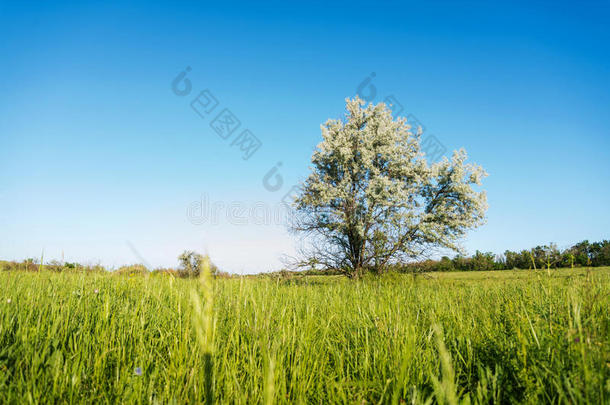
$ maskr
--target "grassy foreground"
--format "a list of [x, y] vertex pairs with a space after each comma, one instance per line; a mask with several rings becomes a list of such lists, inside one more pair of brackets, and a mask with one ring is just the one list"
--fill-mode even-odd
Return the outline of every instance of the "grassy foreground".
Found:
[[[216, 402], [249, 403], [418, 403], [428, 401], [453, 404], [467, 399], [474, 403], [610, 403], [610, 267], [591, 270], [514, 271], [435, 274], [415, 277], [400, 275], [354, 281], [332, 277], [312, 277], [289, 280], [253, 279], [221, 279], [213, 281], [212, 294], [198, 280], [89, 274], [0, 272], [0, 403], [75, 402], [202, 403], [211, 392]], [[213, 296], [213, 307], [204, 305], [208, 296]]]

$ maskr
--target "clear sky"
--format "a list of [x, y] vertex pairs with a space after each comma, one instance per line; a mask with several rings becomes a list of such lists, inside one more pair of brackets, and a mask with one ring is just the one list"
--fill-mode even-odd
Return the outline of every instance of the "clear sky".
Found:
[[[362, 89], [376, 103], [391, 95], [450, 151], [462, 147], [490, 173], [484, 184], [489, 200], [488, 222], [463, 242], [469, 252], [527, 248], [553, 241], [562, 246], [582, 240], [610, 239], [610, 6], [609, 2], [485, 3], [417, 2], [409, 4], [365, 2], [254, 5], [240, 2], [182, 3], [95, 2], [88, 4], [61, 2], [38, 3], [2, 1], [0, 9], [0, 260], [45, 256], [45, 260], [60, 259], [113, 266], [144, 261], [152, 267], [176, 265], [176, 256], [184, 249], [207, 251], [220, 266], [234, 272], [266, 271], [280, 267], [279, 255], [292, 253], [295, 241], [277, 221], [262, 221], [260, 212], [271, 212], [293, 184], [306, 176], [312, 149], [321, 139], [319, 124], [344, 113], [344, 98], [354, 96], [365, 79]], [[247, 128], [262, 144], [246, 161], [237, 138]], [[234, 134], [210, 124], [226, 107], [240, 123]], [[172, 82], [188, 65], [191, 93], [182, 81], [173, 92]], [[207, 89], [197, 106], [201, 116], [191, 108], [191, 102]], [[263, 177], [280, 161], [281, 165], [263, 186]], [[237, 210], [229, 221], [225, 214]]]

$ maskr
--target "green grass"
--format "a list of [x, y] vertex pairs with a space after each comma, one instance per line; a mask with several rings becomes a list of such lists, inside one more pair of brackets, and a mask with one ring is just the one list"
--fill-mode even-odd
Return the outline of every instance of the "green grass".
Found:
[[338, 277], [313, 277], [278, 280], [259, 278], [215, 280], [212, 284], [166, 277], [132, 277], [98, 274], [0, 272], [0, 403], [78, 402], [203, 403], [207, 392], [218, 403], [418, 403], [428, 401], [448, 403], [469, 400], [474, 403], [610, 403], [610, 267], [590, 270], [512, 271], [431, 274], [424, 276], [391, 275], [381, 278], [352, 281]]

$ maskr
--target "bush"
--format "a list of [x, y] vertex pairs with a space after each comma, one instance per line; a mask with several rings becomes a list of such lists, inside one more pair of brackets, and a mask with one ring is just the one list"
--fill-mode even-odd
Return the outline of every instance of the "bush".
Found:
[[120, 275], [126, 275], [130, 276], [141, 275], [148, 275], [149, 273], [148, 269], [143, 265], [141, 264], [135, 264], [133, 265], [123, 266], [116, 270], [115, 274]]

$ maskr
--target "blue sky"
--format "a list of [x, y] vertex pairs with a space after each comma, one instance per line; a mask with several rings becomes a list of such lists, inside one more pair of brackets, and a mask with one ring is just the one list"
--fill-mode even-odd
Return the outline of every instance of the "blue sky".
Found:
[[[216, 263], [233, 272], [269, 271], [280, 266], [279, 256], [292, 253], [296, 241], [279, 225], [246, 218], [246, 225], [222, 215], [231, 206], [273, 209], [290, 187], [307, 175], [312, 148], [320, 141], [320, 123], [343, 114], [344, 102], [372, 72], [377, 102], [392, 95], [450, 151], [461, 147], [490, 173], [484, 184], [490, 205], [487, 224], [469, 235], [463, 244], [469, 252], [525, 248], [553, 241], [562, 246], [582, 240], [610, 238], [610, 162], [610, 3], [579, 3], [443, 3], [319, 3], [254, 5], [247, 3], [111, 3], [55, 3], [1, 2], [0, 7], [0, 217], [0, 260], [39, 257], [44, 249], [45, 260], [58, 259], [115, 266], [144, 260], [153, 267], [175, 265], [177, 255], [186, 248], [209, 252]], [[224, 141], [209, 125], [223, 108], [228, 108], [241, 123], [233, 137], [248, 128], [263, 144], [247, 161], [230, 138]], [[200, 118], [189, 103], [205, 88], [219, 101], [216, 110]], [[186, 213], [201, 200], [219, 209], [219, 219], [200, 224]], [[173, 93], [171, 83], [188, 66], [192, 92], [185, 97]], [[266, 190], [261, 179], [278, 163], [283, 185], [276, 191]]]

